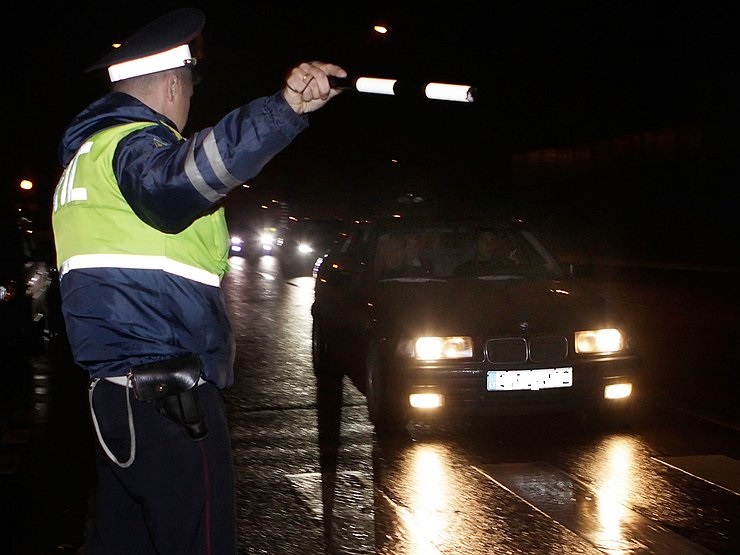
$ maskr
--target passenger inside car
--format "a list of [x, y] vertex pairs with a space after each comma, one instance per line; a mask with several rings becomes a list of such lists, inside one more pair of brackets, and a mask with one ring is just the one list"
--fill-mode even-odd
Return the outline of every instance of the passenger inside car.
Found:
[[405, 237], [388, 235], [381, 240], [378, 245], [377, 267], [379, 279], [402, 277], [422, 277], [434, 274], [432, 262], [420, 255], [419, 239], [415, 237]]
[[503, 268], [514, 266], [518, 264], [519, 260], [516, 249], [511, 249], [507, 239], [490, 230], [479, 231], [476, 239], [475, 254], [471, 259], [463, 263], [455, 269], [453, 275], [458, 276], [484, 275], [499, 272]]

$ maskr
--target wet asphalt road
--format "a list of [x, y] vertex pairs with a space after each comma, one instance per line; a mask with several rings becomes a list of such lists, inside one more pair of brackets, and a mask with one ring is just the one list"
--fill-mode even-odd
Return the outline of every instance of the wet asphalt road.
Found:
[[[237, 473], [240, 552], [247, 554], [332, 554], [625, 553], [740, 553], [740, 438], [736, 404], [738, 356], [732, 347], [737, 344], [738, 300], [691, 281], [646, 279], [644, 275], [593, 276], [592, 281], [628, 310], [628, 318], [638, 331], [651, 376], [646, 381], [645, 408], [630, 427], [613, 427], [573, 419], [505, 418], [482, 422], [462, 419], [444, 424], [412, 423], [408, 437], [391, 442], [378, 442], [367, 419], [363, 398], [349, 379], [317, 384], [310, 366], [310, 307], [314, 290], [310, 277], [283, 281], [273, 259], [267, 256], [254, 265], [239, 259], [224, 283], [238, 338], [236, 385], [226, 393]], [[3, 388], [0, 469], [2, 492], [1, 553], [18, 554], [76, 553], [83, 541], [89, 494], [94, 483], [91, 428], [86, 414], [86, 378], [72, 363], [62, 341], [49, 343], [41, 352], [9, 358], [10, 387]], [[710, 350], [690, 347], [719, 322], [722, 328]]]

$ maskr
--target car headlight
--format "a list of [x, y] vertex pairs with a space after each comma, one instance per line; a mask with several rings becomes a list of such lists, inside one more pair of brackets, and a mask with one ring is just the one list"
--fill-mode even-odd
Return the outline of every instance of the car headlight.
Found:
[[432, 360], [447, 359], [468, 358], [473, 356], [472, 338], [464, 336], [450, 336], [446, 337], [421, 337], [417, 338], [414, 344], [414, 358], [421, 360]]
[[313, 252], [313, 248], [308, 244], [304, 243], [300, 243], [297, 248], [298, 248], [299, 253], [304, 254], [308, 254], [312, 252]]
[[275, 240], [275, 236], [274, 234], [265, 232], [260, 235], [260, 240], [262, 244], [262, 245], [267, 246], [267, 245], [272, 246]]
[[620, 330], [612, 328], [607, 329], [589, 330], [575, 332], [575, 352], [581, 354], [587, 354], [604, 353], [620, 351], [624, 348], [624, 338]]

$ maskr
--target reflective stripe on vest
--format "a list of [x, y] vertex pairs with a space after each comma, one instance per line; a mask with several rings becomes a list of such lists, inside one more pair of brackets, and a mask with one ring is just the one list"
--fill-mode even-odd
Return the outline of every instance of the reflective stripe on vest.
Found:
[[64, 276], [69, 270], [89, 268], [116, 268], [139, 269], [155, 269], [160, 270], [208, 285], [218, 287], [220, 283], [220, 277], [205, 270], [174, 261], [163, 256], [116, 254], [89, 254], [73, 256], [62, 263], [60, 270], [60, 277]]

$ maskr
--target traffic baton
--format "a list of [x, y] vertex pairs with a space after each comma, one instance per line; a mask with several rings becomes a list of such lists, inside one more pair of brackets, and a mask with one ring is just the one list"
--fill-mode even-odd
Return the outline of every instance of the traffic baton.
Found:
[[353, 78], [339, 78], [329, 75], [329, 81], [332, 88], [340, 90], [352, 90], [357, 92], [398, 96], [422, 96], [428, 99], [471, 103], [475, 101], [477, 96], [477, 90], [469, 85], [429, 82], [418, 83], [408, 82], [402, 82], [395, 79], [368, 77], [364, 76]]

